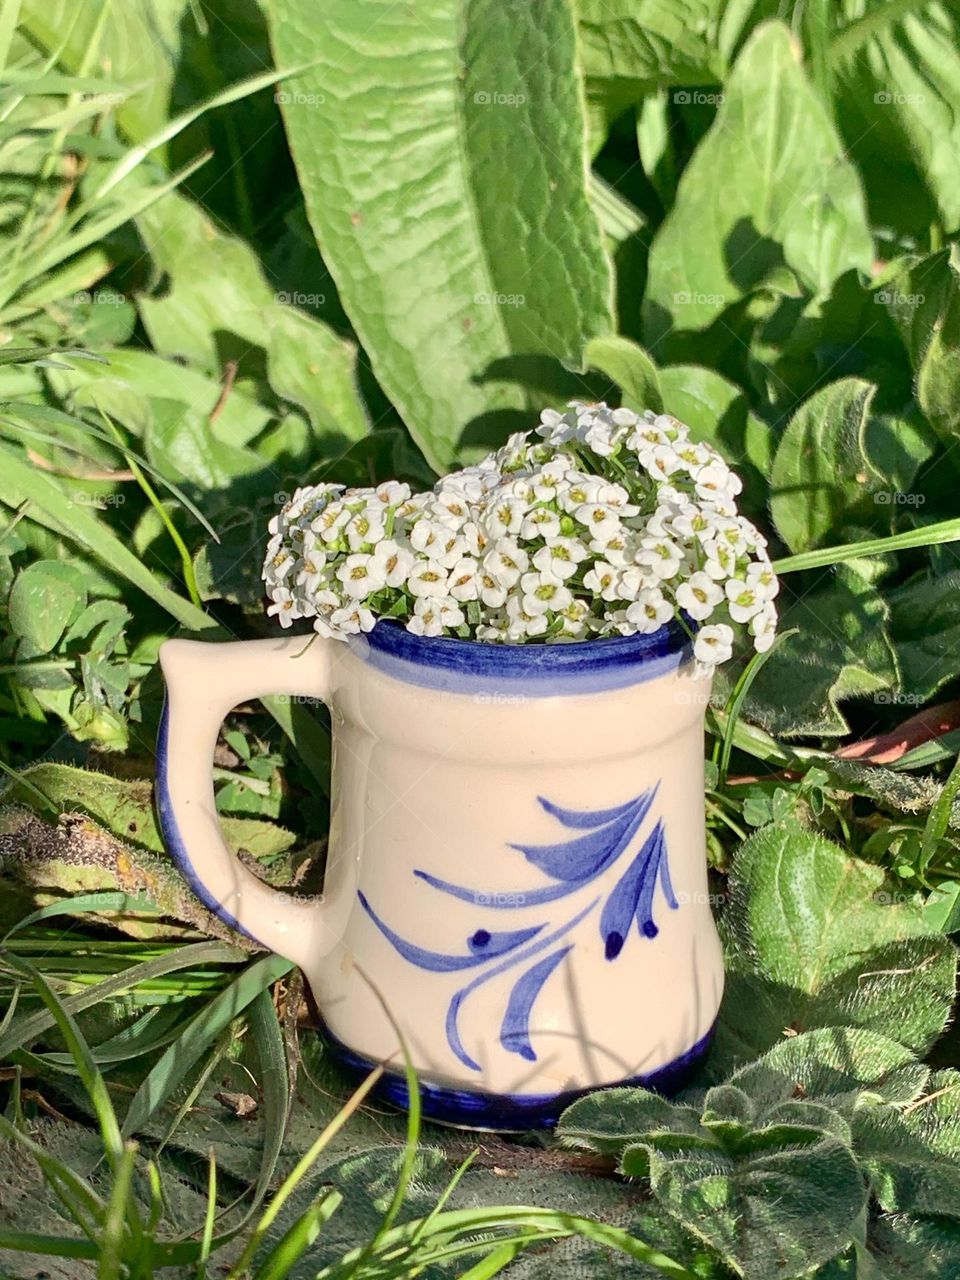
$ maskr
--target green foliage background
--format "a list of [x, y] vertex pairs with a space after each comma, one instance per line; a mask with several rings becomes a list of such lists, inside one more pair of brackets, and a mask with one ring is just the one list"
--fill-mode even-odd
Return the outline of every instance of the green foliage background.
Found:
[[[299, 988], [284, 964], [251, 953], [195, 903], [167, 863], [151, 810], [153, 743], [162, 695], [156, 649], [170, 634], [265, 635], [259, 573], [268, 517], [298, 483], [402, 478], [422, 486], [574, 396], [667, 410], [717, 446], [745, 477], [745, 507], [767, 532], [784, 573], [784, 640], [718, 692], [707, 720], [709, 844], [730, 976], [717, 1042], [701, 1079], [671, 1104], [640, 1091], [595, 1095], [568, 1112], [557, 1142], [486, 1140], [445, 1204], [451, 1214], [538, 1203], [554, 1218], [444, 1220], [443, 1249], [473, 1231], [472, 1275], [590, 1275], [932, 1277], [960, 1276], [958, 1056], [951, 1020], [960, 922], [958, 605], [960, 377], [960, 8], [921, 0], [428, 0], [409, 6], [386, 0], [1, 0], [0, 29], [0, 830], [3, 1136], [3, 1274], [112, 1275], [205, 1274], [204, 1222], [216, 1208], [219, 1255], [242, 1274], [411, 1274], [413, 1248], [439, 1248], [439, 1219], [399, 1246], [390, 1232], [430, 1211], [470, 1144], [430, 1130], [418, 1150], [396, 1117], [363, 1108], [329, 1141], [259, 1236], [256, 1215], [348, 1094], [309, 1033], [298, 1035]], [[273, 883], [316, 887], [326, 825], [327, 727], [315, 709], [269, 700], [231, 714], [216, 754], [217, 797], [229, 841]], [[140, 1154], [114, 1146], [107, 1098]], [[435, 1255], [423, 1274], [458, 1274], [453, 1255]], [[606, 1226], [575, 1228], [555, 1215], [576, 1212]], [[222, 1182], [207, 1182], [211, 1145]]]

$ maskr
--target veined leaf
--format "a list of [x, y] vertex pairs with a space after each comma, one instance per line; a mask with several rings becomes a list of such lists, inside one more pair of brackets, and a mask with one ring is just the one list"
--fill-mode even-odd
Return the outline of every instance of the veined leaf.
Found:
[[716, 0], [578, 0], [577, 10], [585, 73], [591, 96], [608, 96], [622, 108], [656, 88], [673, 85], [705, 85], [720, 81], [727, 67], [718, 43], [718, 25], [724, 5]]
[[756, 677], [747, 700], [748, 715], [772, 733], [782, 736], [809, 734], [841, 735], [850, 728], [841, 708], [844, 700], [895, 688], [900, 680], [897, 658], [887, 633], [888, 607], [874, 587], [850, 566], [840, 565], [832, 579], [792, 598], [781, 599], [780, 629], [799, 628], [799, 634], [787, 637]]
[[852, 266], [867, 271], [872, 259], [872, 243], [858, 177], [847, 160], [824, 105], [803, 72], [799, 47], [785, 25], [771, 21], [753, 32], [724, 86], [724, 98], [714, 122], [681, 176], [675, 202], [651, 247], [644, 315], [646, 340], [655, 353], [671, 330], [702, 331], [727, 307], [788, 267], [811, 293], [825, 293], [836, 278]]
[[960, 120], [956, 111], [960, 88], [960, 23], [954, 5], [938, 2], [867, 4], [846, 0], [835, 8], [860, 20], [835, 39], [831, 53], [836, 89], [837, 118], [851, 153], [865, 179], [873, 219], [906, 234], [925, 234], [931, 222], [938, 221], [950, 231], [960, 223], [960, 195], [955, 178], [960, 159]]
[[588, 338], [613, 329], [610, 268], [587, 193], [584, 115], [576, 72], [574, 28], [565, 0], [547, 0], [535, 10], [521, 0], [429, 0], [414, 13], [383, 0], [362, 0], [321, 11], [309, 0], [271, 0], [272, 38], [279, 61], [315, 59], [312, 68], [284, 83], [284, 118], [313, 230], [374, 371], [432, 465], [444, 470], [465, 447], [501, 438], [513, 411], [525, 406], [522, 377], [530, 358], [578, 362]]

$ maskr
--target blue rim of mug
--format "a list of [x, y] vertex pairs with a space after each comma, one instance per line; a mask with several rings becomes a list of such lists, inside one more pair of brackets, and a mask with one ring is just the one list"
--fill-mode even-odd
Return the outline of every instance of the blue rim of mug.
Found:
[[464, 640], [451, 637], [420, 637], [396, 622], [381, 619], [369, 633], [350, 638], [350, 650], [368, 666], [401, 681], [438, 691], [464, 694], [521, 692], [527, 695], [546, 696], [600, 692], [641, 684], [676, 670], [692, 658], [692, 642], [682, 624], [671, 620], [653, 633], [551, 644], [537, 643], [515, 645]]
[[[566, 1108], [588, 1093], [611, 1088], [640, 1087], [668, 1096], [676, 1093], [690, 1082], [709, 1050], [716, 1030], [716, 1020], [704, 1035], [686, 1051], [654, 1071], [591, 1087], [543, 1095], [518, 1095], [459, 1089], [418, 1078], [423, 1116], [438, 1123], [473, 1129], [514, 1133], [553, 1128]], [[365, 1077], [382, 1064], [350, 1049], [323, 1024], [321, 1032], [333, 1059], [351, 1075]], [[405, 1074], [388, 1068], [374, 1087], [372, 1095], [401, 1109], [407, 1109], [408, 1091]]]

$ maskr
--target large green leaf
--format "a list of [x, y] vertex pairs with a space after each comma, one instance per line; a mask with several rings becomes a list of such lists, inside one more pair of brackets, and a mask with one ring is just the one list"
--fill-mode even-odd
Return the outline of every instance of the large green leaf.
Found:
[[957, 654], [960, 649], [960, 572], [953, 571], [940, 577], [924, 576], [908, 583], [888, 596], [891, 609], [890, 634], [897, 651], [902, 673], [902, 690], [916, 705], [926, 702], [944, 685], [955, 679], [957, 672]]
[[696, 331], [705, 328], [727, 307], [788, 267], [811, 294], [826, 293], [835, 279], [851, 266], [867, 271], [872, 260], [872, 244], [857, 174], [846, 159], [827, 110], [804, 73], [798, 45], [783, 23], [767, 23], [752, 33], [724, 87], [724, 98], [714, 122], [682, 175], [675, 202], [652, 245], [644, 315], [647, 343], [656, 349], [672, 330]]
[[764, 1280], [797, 1276], [848, 1248], [865, 1207], [865, 1188], [851, 1151], [839, 1140], [827, 1136], [817, 1143], [798, 1148], [734, 1157], [693, 1151], [670, 1156], [654, 1152], [650, 1160], [651, 1185], [655, 1196], [683, 1225], [709, 1244], [738, 1275]]
[[780, 600], [782, 629], [798, 628], [800, 633], [786, 638], [756, 677], [747, 699], [748, 714], [773, 733], [786, 736], [806, 734], [841, 735], [850, 728], [840, 708], [843, 700], [896, 688], [899, 678], [896, 656], [886, 632], [889, 610], [875, 588], [849, 566], [841, 565], [832, 579], [818, 574], [810, 591]]
[[930, 433], [907, 420], [893, 419], [872, 412], [876, 387], [858, 378], [843, 378], [821, 389], [804, 402], [791, 419], [779, 443], [771, 474], [771, 510], [779, 533], [792, 552], [850, 539], [849, 534], [872, 524], [885, 513], [906, 508], [906, 500], [913, 499], [915, 508], [923, 500], [908, 490], [916, 474], [931, 452]]
[[718, 46], [718, 26], [724, 5], [715, 0], [578, 0], [577, 9], [583, 61], [589, 93], [622, 108], [656, 88], [672, 85], [705, 85], [721, 80], [727, 67]]
[[960, 120], [956, 108], [960, 95], [960, 25], [955, 7], [948, 3], [885, 4], [848, 0], [836, 7], [854, 19], [863, 16], [875, 19], [868, 39], [838, 38], [834, 54], [838, 121], [852, 155], [865, 179], [873, 219], [906, 235], [923, 235], [934, 220], [953, 231], [960, 223], [960, 194], [955, 177], [960, 160]]
[[922, 258], [908, 258], [897, 262], [883, 278], [876, 295], [886, 306], [906, 346], [913, 372], [915, 393], [920, 406], [932, 425], [952, 443], [960, 423], [960, 249], [954, 244], [949, 250]]
[[366, 0], [320, 9], [309, 0], [270, 0], [275, 56], [285, 65], [311, 60], [310, 69], [284, 83], [284, 117], [313, 231], [377, 377], [433, 466], [445, 469], [464, 447], [502, 435], [503, 426], [489, 415], [525, 405], [521, 382], [532, 358], [579, 361], [586, 339], [613, 329], [610, 270], [586, 190], [585, 125], [575, 62], [575, 32], [565, 0], [547, 0], [535, 10], [521, 0], [431, 0], [410, 11], [384, 0]]
[[893, 901], [881, 868], [854, 858], [823, 837], [787, 825], [766, 827], [743, 844], [733, 865], [729, 883], [730, 900], [724, 918], [728, 981], [714, 1057], [715, 1068], [746, 1058], [776, 1042], [784, 1031], [797, 1032], [820, 1026], [860, 1026], [892, 1036], [919, 1053], [925, 1052], [945, 1027], [952, 1005], [958, 953], [950, 940], [935, 936], [916, 901]]
[[881, 1207], [888, 1212], [905, 1212], [960, 1217], [960, 1165], [954, 1152], [949, 1156], [933, 1149], [914, 1133], [906, 1118], [895, 1108], [865, 1106], [857, 1110], [852, 1117], [854, 1143], [859, 1161], [868, 1173], [873, 1193]]
[[756, 1061], [742, 1068], [731, 1077], [731, 1082], [758, 1102], [763, 1100], [770, 1104], [801, 1098], [822, 1103], [850, 1114], [865, 1095], [891, 1104], [912, 1103], [927, 1083], [929, 1069], [917, 1060], [911, 1051], [885, 1036], [860, 1028], [833, 1027], [817, 1029], [784, 1039]]

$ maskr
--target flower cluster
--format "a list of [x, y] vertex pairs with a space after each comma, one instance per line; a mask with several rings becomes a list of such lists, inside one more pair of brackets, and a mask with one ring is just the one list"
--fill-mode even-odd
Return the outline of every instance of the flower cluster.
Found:
[[442, 478], [432, 491], [416, 494], [398, 481], [354, 490], [327, 484], [300, 489], [273, 520], [263, 573], [271, 603], [269, 610], [285, 626], [307, 618], [321, 635], [343, 638], [372, 628], [379, 618], [395, 619], [420, 636], [451, 635], [494, 643], [557, 642], [653, 632], [675, 618], [693, 634], [695, 659], [704, 673], [731, 657], [736, 631], [747, 632], [758, 652], [769, 648], [775, 634], [777, 584], [761, 533], [736, 511], [741, 482], [712, 447], [690, 440], [688, 429], [671, 416], [574, 403], [565, 414], [545, 409], [537, 433], [519, 433], [479, 463]]

